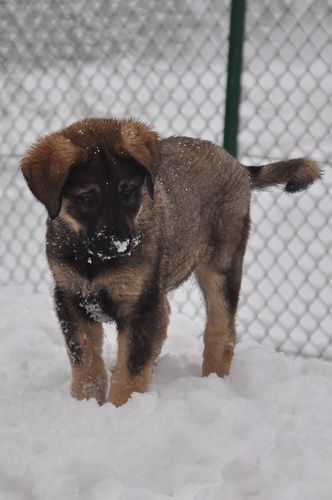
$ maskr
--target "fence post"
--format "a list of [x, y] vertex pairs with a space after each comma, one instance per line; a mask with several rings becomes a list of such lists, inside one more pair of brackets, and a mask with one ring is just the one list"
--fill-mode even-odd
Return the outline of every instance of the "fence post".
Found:
[[224, 132], [224, 148], [231, 154], [236, 157], [237, 155], [237, 142], [239, 119], [239, 109], [240, 101], [242, 61], [244, 30], [245, 18], [246, 0], [232, 0], [231, 7], [229, 44], [227, 74], [226, 105], [225, 113]]

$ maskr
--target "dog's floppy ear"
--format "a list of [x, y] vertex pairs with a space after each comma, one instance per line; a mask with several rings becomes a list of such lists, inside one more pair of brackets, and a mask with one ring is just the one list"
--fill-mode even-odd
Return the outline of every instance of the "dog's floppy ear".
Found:
[[159, 138], [158, 134], [145, 124], [143, 123], [130, 120], [126, 120], [121, 123], [121, 139], [122, 141], [121, 148], [125, 154], [130, 156], [136, 160], [145, 169], [148, 189], [150, 197], [153, 199], [154, 195], [154, 182], [158, 167], [159, 167], [159, 148], [158, 144]]
[[53, 134], [42, 139], [29, 149], [21, 164], [21, 168], [24, 176], [32, 192], [38, 200], [44, 204], [51, 219], [57, 217], [61, 208], [61, 191], [72, 167], [85, 160], [87, 155], [86, 150], [75, 145], [67, 139], [62, 134]]

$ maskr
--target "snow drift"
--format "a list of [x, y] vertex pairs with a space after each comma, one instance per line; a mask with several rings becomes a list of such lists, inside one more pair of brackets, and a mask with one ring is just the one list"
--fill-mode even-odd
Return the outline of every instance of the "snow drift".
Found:
[[[0, 375], [1, 379], [0, 416], [0, 500], [146, 500], [237, 500], [244, 499], [267, 500], [330, 500], [332, 496], [332, 365], [318, 360], [294, 359], [275, 353], [270, 347], [243, 340], [237, 347], [230, 377], [223, 381], [215, 376], [201, 379], [202, 323], [177, 313], [173, 316], [168, 339], [153, 376], [151, 390], [145, 395], [135, 394], [125, 406], [117, 408], [109, 404], [99, 408], [95, 401], [74, 401], [69, 394], [70, 373], [63, 340], [54, 315], [50, 298], [46, 295], [29, 295], [21, 288], [0, 288]], [[107, 328], [104, 354], [110, 370], [115, 358], [115, 333], [112, 328]]]

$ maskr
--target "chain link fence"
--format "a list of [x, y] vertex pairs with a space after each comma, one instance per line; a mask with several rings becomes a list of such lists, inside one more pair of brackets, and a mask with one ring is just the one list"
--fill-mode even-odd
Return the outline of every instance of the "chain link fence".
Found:
[[[24, 5], [18, 0], [4, 0], [0, 5], [0, 54], [4, 71], [1, 76], [0, 213], [0, 285], [23, 285], [39, 293], [50, 288], [50, 279], [44, 255], [44, 210], [30, 195], [18, 170], [19, 160], [27, 147], [39, 137], [88, 116], [135, 116], [150, 123], [164, 136], [185, 134], [209, 139], [220, 144], [223, 136], [229, 24], [230, 1], [170, 0], [86, 1], [35, 0]], [[332, 120], [331, 88], [332, 28], [332, 8], [328, 1], [288, 0], [273, 3], [254, 0], [247, 4], [244, 67], [242, 79], [241, 128], [239, 134], [239, 159], [250, 164], [261, 164], [269, 160], [309, 154], [327, 168], [324, 179], [306, 193], [291, 197], [277, 192], [259, 193], [253, 197], [252, 230], [245, 263], [245, 274], [238, 318], [239, 334], [271, 342], [276, 348], [291, 353], [332, 358], [331, 293], [332, 260], [329, 251], [332, 242], [331, 217], [331, 175], [328, 164], [332, 146], [329, 133]], [[203, 310], [197, 290], [190, 282], [172, 296], [173, 307], [203, 321]]]
[[324, 178], [307, 192], [291, 196], [278, 192], [258, 193], [254, 197], [252, 216], [252, 231], [246, 260], [247, 266], [240, 320], [248, 333], [258, 339], [268, 338], [278, 349], [310, 356], [332, 357], [332, 257], [331, 253], [332, 243], [332, 169], [330, 163], [332, 152], [331, 130], [332, 126], [332, 5], [330, 1], [285, 0], [278, 2], [247, 2], [246, 31], [241, 108], [241, 129], [239, 135], [239, 158], [252, 164], [260, 164], [268, 158], [272, 160], [300, 156], [312, 156], [325, 170]]

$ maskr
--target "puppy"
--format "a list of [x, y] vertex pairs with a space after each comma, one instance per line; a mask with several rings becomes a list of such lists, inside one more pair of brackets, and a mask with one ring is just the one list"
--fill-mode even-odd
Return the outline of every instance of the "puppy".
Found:
[[[124, 404], [133, 392], [148, 391], [152, 370], [166, 335], [170, 312], [167, 295], [194, 273], [205, 300], [207, 320], [204, 335], [203, 376], [215, 373], [222, 377], [229, 373], [236, 339], [235, 317], [241, 284], [242, 266], [250, 225], [250, 195], [252, 190], [282, 184], [289, 193], [305, 189], [320, 176], [320, 170], [312, 160], [300, 158], [259, 167], [245, 167], [221, 148], [207, 141], [185, 137], [172, 137], [160, 140], [156, 132], [146, 125], [133, 120], [87, 119], [41, 139], [27, 153], [21, 164], [22, 171], [32, 192], [48, 211], [46, 243], [47, 258], [55, 281], [54, 297], [56, 310], [65, 340], [72, 370], [71, 394], [78, 399], [95, 398], [99, 404], [109, 401], [118, 406]], [[107, 372], [102, 358], [103, 322], [115, 321], [118, 334], [118, 356], [108, 391]]]

